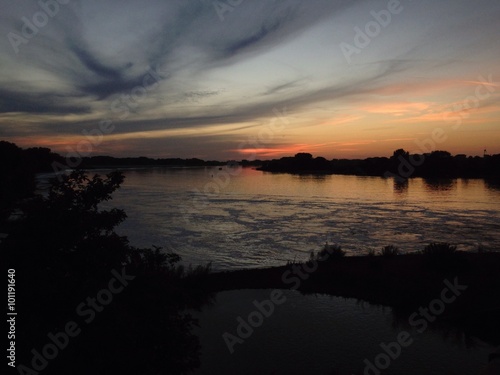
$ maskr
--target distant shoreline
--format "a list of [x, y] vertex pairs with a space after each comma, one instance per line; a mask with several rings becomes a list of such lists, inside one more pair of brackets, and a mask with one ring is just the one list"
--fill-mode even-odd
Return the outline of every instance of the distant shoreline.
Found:
[[323, 157], [314, 157], [308, 153], [299, 153], [292, 157], [283, 157], [279, 159], [268, 160], [252, 159], [220, 161], [214, 160], [204, 160], [197, 158], [164, 158], [136, 157], [88, 156], [79, 158], [75, 161], [53, 152], [49, 149], [40, 147], [23, 149], [10, 142], [0, 141], [0, 154], [4, 155], [5, 162], [10, 165], [12, 170], [22, 171], [26, 174], [51, 171], [60, 172], [66, 169], [82, 169], [156, 167], [218, 167], [231, 166], [254, 167], [258, 170], [266, 172], [298, 174], [369, 176], [393, 178], [397, 182], [403, 183], [412, 177], [437, 178], [480, 178], [496, 180], [500, 180], [500, 154], [489, 155], [485, 153], [483, 157], [460, 154], [452, 156], [448, 151], [434, 151], [423, 154], [412, 154], [402, 149], [394, 150], [392, 157], [372, 157], [364, 159], [334, 159], [328, 160]]
[[392, 157], [378, 157], [363, 159], [336, 159], [328, 160], [322, 157], [314, 157], [308, 153], [300, 153], [292, 157], [286, 157], [264, 162], [258, 170], [277, 173], [306, 174], [331, 175], [331, 174], [381, 177], [392, 177], [398, 182], [404, 182], [411, 178], [417, 177], [430, 178], [483, 178], [500, 179], [500, 155], [485, 155], [481, 157], [474, 157], [463, 155], [452, 155], [445, 151], [436, 151], [426, 154], [411, 154], [401, 149], [395, 151]]

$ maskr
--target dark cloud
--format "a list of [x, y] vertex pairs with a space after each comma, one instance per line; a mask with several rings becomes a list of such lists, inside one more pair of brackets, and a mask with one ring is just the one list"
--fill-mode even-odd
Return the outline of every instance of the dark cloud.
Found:
[[[143, 85], [143, 79], [148, 70], [132, 73], [131, 67], [140, 61], [148, 66], [155, 66], [159, 64], [173, 75], [187, 68], [185, 64], [169, 64], [178, 60], [178, 51], [184, 47], [194, 46], [204, 53], [203, 60], [190, 62], [194, 70], [201, 71], [207, 66], [223, 65], [243, 54], [253, 51], [261, 45], [266, 44], [269, 48], [284, 41], [317, 21], [318, 15], [326, 14], [340, 7], [344, 0], [333, 6], [322, 0], [317, 0], [306, 3], [296, 0], [278, 2], [269, 2], [265, 1], [253, 4], [243, 4], [235, 8], [224, 22], [220, 22], [212, 2], [193, 1], [189, 2], [164, 3], [157, 1], [148, 1], [143, 5], [158, 8], [159, 13], [164, 12], [171, 15], [163, 23], [151, 25], [151, 32], [142, 32], [142, 43], [134, 46], [135, 50], [130, 50], [130, 61], [111, 60], [102, 50], [98, 51], [89, 39], [85, 37], [85, 21], [82, 16], [84, 3], [76, 3], [72, 8], [60, 8], [65, 15], [49, 20], [56, 29], [54, 34], [38, 34], [28, 46], [35, 51], [37, 42], [46, 41], [55, 53], [44, 53], [29, 64], [56, 74], [76, 91], [103, 100], [115, 95], [127, 94], [135, 87]], [[118, 2], [108, 1], [102, 4], [103, 9], [122, 6]], [[20, 109], [38, 107], [33, 103], [22, 106], [18, 104]], [[143, 55], [136, 56], [138, 47], [142, 48]], [[31, 94], [26, 93], [26, 101], [30, 102]], [[60, 112], [65, 113], [68, 108], [64, 105]], [[136, 6], [132, 3], [126, 3], [124, 7]], [[55, 109], [59, 102], [55, 101], [52, 107]], [[111, 13], [109, 23], [114, 19]], [[322, 11], [319, 6], [326, 7]]]
[[112, 80], [119, 81], [123, 80], [122, 69], [118, 69], [106, 66], [101, 62], [100, 62], [96, 56], [91, 54], [88, 50], [80, 47], [69, 41], [68, 46], [70, 51], [74, 53], [83, 64], [87, 68], [92, 72], [103, 78], [107, 80]]
[[[68, 42], [70, 51], [74, 53], [78, 60], [84, 67], [86, 71], [74, 74], [75, 82], [75, 86], [85, 94], [96, 96], [100, 100], [105, 99], [115, 94], [128, 93], [133, 89], [137, 87], [141, 87], [148, 88], [153, 85], [157, 84], [157, 80], [144, 79], [148, 73], [146, 70], [143, 74], [132, 76], [127, 76], [127, 72], [131, 67], [132, 63], [125, 64], [121, 67], [115, 67], [106, 65], [97, 55], [91, 53], [86, 49], [76, 45], [73, 41]], [[167, 79], [164, 75], [161, 79]]]
[[67, 97], [50, 92], [40, 93], [36, 93], [18, 92], [0, 88], [0, 113], [9, 113], [16, 112], [34, 114], [86, 114], [91, 112], [91, 108], [88, 106], [83, 106], [73, 105], [68, 103]]
[[184, 97], [187, 101], [196, 103], [201, 101], [205, 98], [216, 96], [220, 93], [217, 91], [206, 90], [204, 91], [192, 91], [184, 94]]
[[245, 49], [262, 41], [270, 34], [277, 31], [280, 26], [280, 22], [276, 20], [273, 24], [269, 25], [262, 25], [260, 29], [253, 34], [231, 43], [225, 47], [225, 53], [228, 55], [233, 55]]
[[[257, 103], [240, 105], [232, 108], [215, 108], [215, 114], [211, 115], [173, 117], [166, 115], [159, 119], [150, 119], [123, 121], [113, 119], [115, 127], [114, 134], [139, 133], [146, 131], [151, 131], [181, 129], [201, 129], [207, 126], [242, 123], [261, 118], [268, 118], [274, 116], [274, 110], [282, 111], [283, 107], [295, 111], [300, 111], [300, 109], [311, 104], [327, 101], [341, 101], [347, 99], [354, 100], [359, 96], [375, 93], [385, 88], [387, 84], [383, 79], [392, 71], [403, 72], [412, 66], [410, 61], [378, 62], [378, 73], [365, 78], [360, 78], [356, 81], [351, 81], [320, 89], [304, 91], [298, 91], [295, 95], [285, 98], [276, 97], [271, 101], [267, 99]], [[56, 131], [60, 133], [73, 134], [80, 134], [82, 130], [96, 127], [97, 121], [87, 121], [78, 123], [66, 124], [49, 124], [40, 127], [40, 130], [48, 133]], [[259, 127], [263, 124], [257, 123], [253, 125], [244, 126], [243, 128]]]

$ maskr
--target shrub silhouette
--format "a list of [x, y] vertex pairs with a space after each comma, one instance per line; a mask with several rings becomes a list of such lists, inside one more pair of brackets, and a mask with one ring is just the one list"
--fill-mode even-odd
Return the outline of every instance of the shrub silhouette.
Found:
[[445, 258], [450, 257], [456, 254], [457, 247], [448, 243], [431, 243], [425, 247], [423, 251], [424, 255], [430, 258]]
[[[330, 244], [329, 245], [327, 241], [324, 246], [322, 250], [319, 251], [316, 255], [316, 260], [329, 261], [331, 261], [344, 257], [346, 253], [342, 250], [340, 245]], [[311, 253], [311, 258], [314, 258], [314, 252]]]
[[431, 243], [425, 247], [422, 253], [426, 260], [426, 263], [430, 266], [442, 270], [448, 270], [456, 267], [460, 265], [460, 259], [459, 254], [457, 251], [457, 247], [448, 243], [442, 242], [434, 242], [436, 243]]
[[384, 257], [388, 258], [396, 256], [400, 254], [400, 252], [398, 248], [392, 245], [387, 245], [389, 246], [385, 246], [381, 251], [380, 255]]

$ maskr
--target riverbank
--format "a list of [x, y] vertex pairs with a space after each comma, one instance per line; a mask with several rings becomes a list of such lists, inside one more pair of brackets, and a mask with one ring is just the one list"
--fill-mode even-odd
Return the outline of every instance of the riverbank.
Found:
[[441, 313], [439, 321], [459, 328], [465, 333], [479, 338], [494, 345], [500, 345], [500, 323], [497, 318], [500, 311], [500, 253], [459, 253], [448, 263], [436, 262], [421, 254], [398, 255], [393, 257], [373, 256], [363, 256], [341, 257], [321, 262], [295, 263], [280, 267], [214, 273], [209, 276], [204, 287], [213, 292], [241, 289], [295, 289], [305, 293], [321, 293], [362, 300], [374, 304], [392, 307], [395, 314], [404, 319], [422, 306], [427, 307], [434, 299], [440, 299], [443, 291], [449, 285], [455, 285], [460, 291], [460, 296], [446, 306], [445, 310]]

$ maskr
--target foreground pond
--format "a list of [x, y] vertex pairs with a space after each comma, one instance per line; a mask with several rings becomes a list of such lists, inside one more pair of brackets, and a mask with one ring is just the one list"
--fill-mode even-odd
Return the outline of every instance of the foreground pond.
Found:
[[[199, 319], [200, 327], [196, 331], [202, 345], [201, 365], [198, 374], [378, 374], [375, 364], [387, 366], [380, 374], [443, 374], [478, 375], [487, 363], [488, 356], [495, 348], [472, 338], [466, 339], [458, 333], [451, 334], [429, 328], [422, 333], [394, 318], [392, 309], [374, 306], [354, 300], [322, 295], [303, 295], [295, 291], [283, 290], [280, 299], [283, 303], [274, 306], [274, 311], [249, 333], [242, 330], [248, 336], [240, 341], [237, 331], [239, 324], [238, 317], [247, 322], [251, 313], [258, 311], [253, 302], [269, 300], [273, 290], [238, 290], [218, 293], [215, 304], [194, 315]], [[408, 332], [407, 346], [402, 348], [395, 360], [384, 354], [381, 344], [389, 345], [394, 342], [403, 331]], [[252, 315], [255, 323], [259, 323], [260, 312]], [[227, 332], [226, 340], [233, 344], [228, 346], [222, 336]], [[367, 369], [367, 362], [374, 364], [371, 370]], [[239, 342], [231, 341], [230, 337], [236, 337]], [[229, 349], [231, 345], [233, 354]]]

